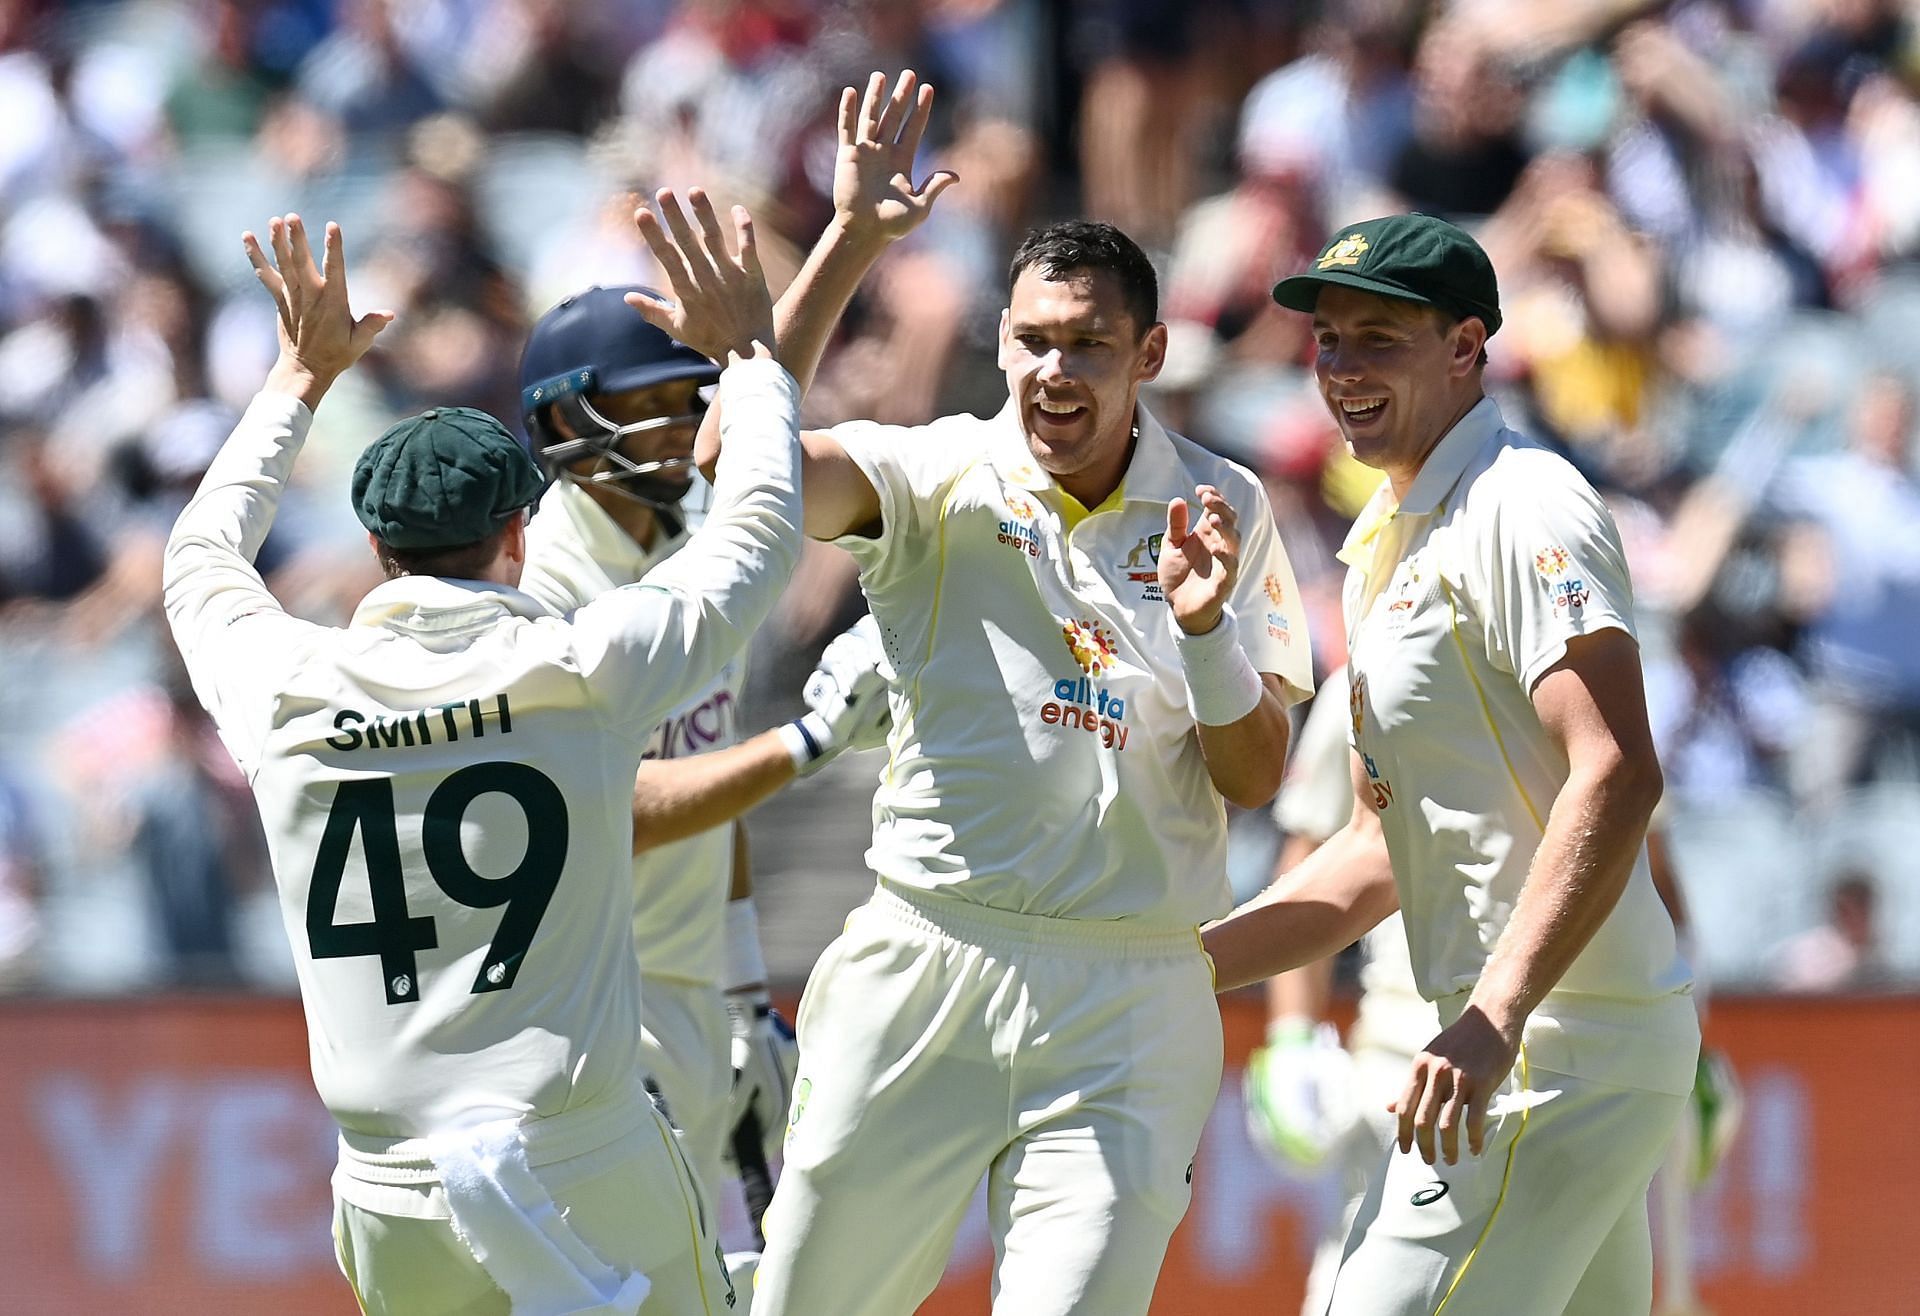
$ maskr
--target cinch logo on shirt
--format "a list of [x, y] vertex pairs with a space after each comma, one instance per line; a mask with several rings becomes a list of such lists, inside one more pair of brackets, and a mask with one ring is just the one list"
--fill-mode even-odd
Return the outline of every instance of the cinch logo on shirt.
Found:
[[728, 739], [735, 702], [731, 691], [722, 689], [716, 692], [708, 699], [678, 715], [670, 717], [660, 724], [642, 758], [646, 760], [678, 758], [707, 750]]
[[1142, 602], [1164, 602], [1157, 572], [1157, 564], [1165, 535], [1156, 533], [1150, 536], [1143, 536], [1118, 566], [1128, 584], [1140, 586]]
[[1097, 624], [1075, 620], [1062, 623], [1062, 632], [1070, 651], [1085, 675], [1077, 679], [1056, 680], [1052, 689], [1053, 698], [1040, 706], [1040, 719], [1044, 724], [1069, 727], [1099, 736], [1103, 747], [1119, 751], [1125, 749], [1129, 729], [1124, 723], [1126, 702], [1104, 687], [1096, 687], [1090, 678], [1112, 670], [1117, 662], [1117, 646], [1104, 628]]
[[1009, 494], [1004, 499], [1010, 518], [1001, 520], [998, 525], [998, 542], [1025, 551], [1031, 558], [1040, 556], [1039, 538], [1036, 524], [1037, 514], [1032, 504], [1023, 498]]

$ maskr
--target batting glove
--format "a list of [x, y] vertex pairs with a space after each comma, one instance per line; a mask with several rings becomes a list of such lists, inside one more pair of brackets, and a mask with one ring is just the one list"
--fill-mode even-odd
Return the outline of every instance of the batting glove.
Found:
[[795, 756], [799, 776], [809, 775], [847, 749], [871, 749], [885, 743], [891, 722], [887, 694], [891, 672], [882, 647], [877, 624], [869, 613], [827, 645], [802, 694], [810, 711], [791, 725], [808, 752], [803, 763], [799, 752]]
[[1330, 1023], [1316, 1026], [1303, 1019], [1283, 1019], [1270, 1024], [1266, 1044], [1252, 1051], [1243, 1074], [1243, 1102], [1250, 1135], [1257, 1146], [1287, 1165], [1305, 1171], [1315, 1170], [1350, 1127], [1353, 1119], [1351, 1060]]
[[1725, 1054], [1702, 1047], [1690, 1100], [1689, 1116], [1696, 1123], [1695, 1162], [1691, 1168], [1695, 1186], [1707, 1183], [1731, 1147], [1740, 1126], [1743, 1108], [1742, 1088]]
[[[736, 1131], [750, 1115], [757, 1123], [766, 1157], [778, 1153], [784, 1137], [798, 1055], [794, 1032], [785, 1019], [772, 1008], [768, 994], [763, 989], [728, 994], [726, 1002], [732, 1029], [731, 1051], [733, 1072], [728, 1127]], [[729, 1137], [727, 1159], [731, 1166], [733, 1159]]]

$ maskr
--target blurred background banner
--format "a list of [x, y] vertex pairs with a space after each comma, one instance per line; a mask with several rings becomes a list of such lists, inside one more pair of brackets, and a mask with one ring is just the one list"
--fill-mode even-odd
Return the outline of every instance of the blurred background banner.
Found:
[[[299, 1007], [284, 1001], [169, 997], [145, 1001], [0, 1004], [0, 1155], [9, 1183], [0, 1200], [0, 1309], [23, 1316], [135, 1310], [155, 1316], [319, 1316], [356, 1310], [332, 1260], [327, 1182], [333, 1162], [333, 1126], [312, 1092]], [[1742, 1316], [1890, 1316], [1911, 1311], [1920, 1276], [1910, 1197], [1920, 1178], [1920, 1150], [1904, 1105], [1920, 1082], [1920, 1001], [1910, 997], [1740, 997], [1715, 999], [1710, 1031], [1744, 1077], [1747, 1115], [1734, 1148], [1692, 1210], [1698, 1287], [1714, 1311]], [[1290, 1316], [1298, 1310], [1311, 1244], [1340, 1201], [1337, 1184], [1282, 1175], [1248, 1143], [1238, 1096], [1240, 1065], [1265, 1023], [1258, 999], [1245, 993], [1225, 1000], [1229, 1068], [1195, 1168], [1193, 1202], [1159, 1282], [1154, 1316]], [[985, 1316], [991, 1255], [977, 1202], [940, 1291], [921, 1309], [925, 1316]]]

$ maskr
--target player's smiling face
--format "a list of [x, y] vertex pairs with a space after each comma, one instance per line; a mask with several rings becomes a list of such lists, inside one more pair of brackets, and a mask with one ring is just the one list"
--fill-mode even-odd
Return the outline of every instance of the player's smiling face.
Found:
[[1401, 493], [1432, 448], [1480, 396], [1476, 361], [1484, 340], [1477, 319], [1452, 323], [1431, 306], [1328, 284], [1317, 295], [1313, 321], [1318, 386], [1350, 451], [1360, 462], [1387, 473]]
[[1165, 356], [1165, 325], [1138, 326], [1126, 308], [1119, 277], [1107, 270], [1071, 270], [1058, 280], [1031, 266], [1017, 278], [1000, 325], [999, 358], [1031, 452], [1039, 465], [1082, 501], [1099, 501], [1118, 484], [1128, 460], [1135, 407], [1140, 386], [1158, 375]]

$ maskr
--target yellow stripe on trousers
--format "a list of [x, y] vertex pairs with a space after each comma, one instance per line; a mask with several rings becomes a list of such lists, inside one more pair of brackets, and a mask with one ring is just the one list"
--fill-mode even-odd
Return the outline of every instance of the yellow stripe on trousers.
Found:
[[[1441, 1316], [1448, 1306], [1497, 1221], [1511, 1181], [1517, 1147], [1526, 1130], [1531, 1108], [1523, 1106], [1520, 1115], [1520, 1126], [1509, 1146], [1503, 1172], [1500, 1190], [1492, 1209], [1474, 1245], [1462, 1262], [1432, 1316]], [[1520, 1070], [1522, 1095], [1530, 1090], [1530, 1075], [1525, 1049], [1522, 1044], [1517, 1062]]]

